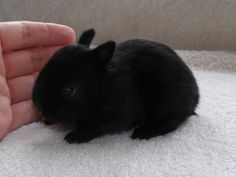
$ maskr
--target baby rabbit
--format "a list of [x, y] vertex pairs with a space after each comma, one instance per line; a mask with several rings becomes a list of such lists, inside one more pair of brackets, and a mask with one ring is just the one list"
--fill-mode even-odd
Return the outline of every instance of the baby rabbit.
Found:
[[181, 125], [187, 118], [195, 113], [195, 109], [199, 100], [199, 93], [197, 84], [192, 72], [176, 53], [172, 49], [165, 45], [152, 41], [141, 39], [133, 39], [117, 44], [113, 41], [108, 41], [93, 49], [88, 48], [95, 34], [95, 30], [91, 29], [84, 32], [81, 36], [77, 45], [70, 45], [63, 48], [56, 52], [42, 70], [39, 75], [35, 83], [33, 90], [33, 102], [47, 123], [70, 123], [78, 127], [65, 136], [65, 140], [69, 143], [78, 143], [87, 142], [97, 137], [107, 134], [117, 133], [134, 128], [131, 138], [136, 139], [149, 139], [156, 136], [166, 134], [173, 131]]

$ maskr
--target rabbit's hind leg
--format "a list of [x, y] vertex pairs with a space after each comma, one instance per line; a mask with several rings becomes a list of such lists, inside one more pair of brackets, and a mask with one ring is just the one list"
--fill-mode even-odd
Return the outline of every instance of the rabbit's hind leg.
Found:
[[178, 114], [169, 116], [157, 121], [153, 121], [153, 119], [147, 122], [140, 126], [135, 128], [131, 137], [133, 139], [149, 139], [156, 136], [163, 135], [164, 135], [173, 131], [179, 127], [191, 114], [181, 113], [182, 114]]

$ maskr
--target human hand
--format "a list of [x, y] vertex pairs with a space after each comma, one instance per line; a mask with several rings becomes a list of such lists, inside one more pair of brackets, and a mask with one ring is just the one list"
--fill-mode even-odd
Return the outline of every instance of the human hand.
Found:
[[31, 100], [32, 88], [37, 74], [53, 53], [62, 46], [75, 42], [75, 33], [71, 28], [60, 25], [47, 23], [29, 22], [6, 22], [4, 23], [0, 23], [0, 140], [9, 132], [23, 125], [40, 119], [35, 110]]

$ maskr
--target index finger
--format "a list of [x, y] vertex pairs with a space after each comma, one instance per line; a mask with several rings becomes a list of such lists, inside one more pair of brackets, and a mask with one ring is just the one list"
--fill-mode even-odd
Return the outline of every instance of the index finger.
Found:
[[27, 48], [43, 46], [48, 46], [63, 45], [67, 44], [72, 43], [75, 41], [75, 32], [70, 28], [66, 26], [57, 24], [50, 23], [32, 22], [25, 21], [21, 21], [19, 22], [6, 22], [0, 23], [0, 40], [2, 48], [2, 51], [5, 52]]

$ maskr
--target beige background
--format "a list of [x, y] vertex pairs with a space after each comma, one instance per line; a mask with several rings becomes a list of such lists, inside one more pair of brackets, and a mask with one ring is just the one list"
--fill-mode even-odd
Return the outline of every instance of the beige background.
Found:
[[60, 23], [70, 26], [75, 29], [78, 34], [85, 29], [92, 27], [96, 28], [97, 35], [94, 43], [100, 43], [109, 39], [114, 39], [118, 41], [122, 41], [131, 37], [144, 37], [165, 43], [176, 49], [214, 50], [232, 50], [236, 51], [236, 0], [0, 0], [0, 21], [21, 20], [26, 20], [50, 22]]

